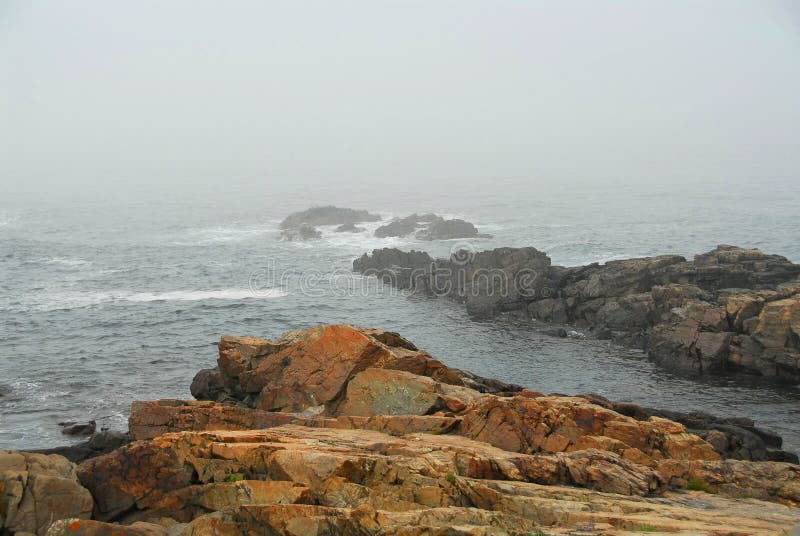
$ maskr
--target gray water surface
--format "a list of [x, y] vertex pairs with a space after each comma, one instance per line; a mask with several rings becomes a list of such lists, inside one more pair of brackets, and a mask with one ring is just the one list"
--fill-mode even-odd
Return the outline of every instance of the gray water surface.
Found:
[[419, 242], [412, 239], [375, 239], [368, 234], [336, 234], [325, 228], [323, 240], [306, 243], [278, 242], [277, 223], [291, 211], [329, 202], [376, 211], [387, 217], [425, 210], [468, 219], [494, 239], [466, 241], [477, 249], [530, 245], [549, 253], [556, 264], [572, 265], [672, 252], [691, 256], [725, 242], [762, 249], [800, 262], [800, 224], [795, 216], [800, 187], [790, 180], [768, 188], [699, 186], [634, 193], [618, 188], [537, 190], [523, 187], [499, 191], [375, 193], [330, 190], [273, 197], [249, 196], [238, 192], [153, 198], [49, 201], [26, 199], [0, 199], [0, 388], [8, 393], [0, 398], [0, 449], [46, 447], [71, 441], [60, 434], [59, 421], [98, 419], [99, 425], [124, 430], [131, 400], [190, 397], [188, 387], [195, 372], [216, 362], [214, 342], [223, 334], [275, 337], [284, 331], [324, 323], [349, 323], [397, 330], [446, 364], [544, 391], [572, 394], [589, 392], [659, 408], [748, 416], [784, 435], [787, 449], [800, 451], [800, 389], [743, 384], [730, 378], [701, 378], [672, 374], [656, 367], [639, 353], [601, 341], [551, 338], [527, 327], [504, 322], [470, 321], [460, 304], [408, 296], [350, 274], [352, 259], [376, 247], [417, 248], [442, 256], [465, 241]]

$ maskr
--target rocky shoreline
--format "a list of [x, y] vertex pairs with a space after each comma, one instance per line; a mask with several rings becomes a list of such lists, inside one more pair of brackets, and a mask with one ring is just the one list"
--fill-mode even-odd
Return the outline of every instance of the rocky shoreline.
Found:
[[[76, 466], [57, 454], [0, 452], [0, 527], [10, 534], [162, 535], [247, 534], [632, 534], [651, 531], [699, 534], [778, 534], [800, 524], [800, 466], [791, 463], [734, 459], [745, 455], [719, 440], [726, 426], [752, 427], [747, 421], [723, 422], [707, 416], [675, 415], [683, 424], [645, 408], [614, 403], [591, 394], [578, 397], [547, 395], [449, 368], [397, 333], [337, 324], [286, 333], [277, 340], [223, 336], [216, 368], [200, 371], [191, 385], [196, 400], [134, 401], [129, 421], [130, 443], [100, 448]], [[780, 442], [762, 430], [764, 444]], [[689, 431], [707, 426], [705, 439]]]
[[760, 250], [723, 245], [690, 261], [681, 256], [671, 255], [623, 260], [577, 267], [553, 266], [548, 255], [533, 248], [503, 248], [479, 252], [465, 250], [454, 252], [449, 259], [434, 259], [424, 252], [389, 249], [376, 250], [353, 261], [354, 272], [376, 276], [389, 285], [430, 295], [445, 296], [463, 303], [471, 316], [483, 318], [507, 315], [585, 329], [593, 336], [643, 349], [655, 361], [666, 368], [708, 374], [734, 372], [763, 377], [771, 381], [793, 383], [800, 381], [800, 266], [780, 256], [763, 254]]

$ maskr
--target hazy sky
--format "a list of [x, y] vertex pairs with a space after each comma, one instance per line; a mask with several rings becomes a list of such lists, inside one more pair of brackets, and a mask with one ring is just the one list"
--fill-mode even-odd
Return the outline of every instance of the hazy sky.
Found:
[[0, 192], [119, 188], [131, 181], [149, 188], [193, 184], [224, 188], [245, 184], [304, 185], [320, 181], [365, 182], [378, 186], [452, 181], [587, 181], [753, 180], [771, 177], [800, 177], [800, 1], [491, 1], [219, 1], [0, 0]]

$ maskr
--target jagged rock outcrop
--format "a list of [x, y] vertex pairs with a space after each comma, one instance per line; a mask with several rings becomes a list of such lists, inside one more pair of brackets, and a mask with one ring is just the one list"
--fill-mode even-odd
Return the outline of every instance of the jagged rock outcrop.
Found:
[[331, 325], [286, 333], [276, 342], [255, 338], [223, 337], [219, 344], [218, 369], [200, 371], [192, 383], [191, 394], [200, 400], [228, 401], [270, 411], [300, 411], [337, 402], [343, 394], [347, 383], [353, 376], [370, 367], [397, 370], [430, 377], [445, 384], [470, 387], [482, 391], [520, 391], [521, 387], [482, 378], [447, 367], [396, 333], [371, 329], [359, 329], [346, 325]]
[[[91, 521], [85, 512], [51, 515], [36, 527], [40, 534], [187, 536], [254, 534], [404, 534], [420, 536], [434, 534], [568, 534], [590, 530], [612, 535], [659, 531], [692, 534], [775, 534], [800, 523], [800, 467], [789, 463], [723, 460], [711, 445], [679, 423], [654, 415], [623, 415], [603, 398], [549, 396], [448, 368], [395, 332], [339, 325], [289, 332], [277, 340], [224, 336], [219, 345], [218, 369], [201, 372], [193, 383], [230, 402], [165, 400], [133, 403], [130, 420], [131, 443], [80, 463], [76, 477], [95, 499]], [[14, 465], [16, 457], [39, 456], [10, 453], [0, 464]], [[15, 471], [0, 471], [6, 477], [19, 479]], [[6, 502], [0, 502], [0, 514], [7, 516]]]
[[91, 493], [80, 485], [77, 478], [75, 465], [61, 456], [27, 453], [0, 451], [0, 533], [43, 535], [55, 519], [74, 518], [88, 519], [92, 513], [93, 502]]
[[419, 240], [443, 240], [465, 238], [491, 238], [490, 235], [479, 233], [476, 227], [471, 223], [461, 219], [445, 219], [435, 214], [429, 213], [420, 215], [415, 213], [404, 218], [398, 218], [376, 229], [374, 235], [379, 238], [408, 236], [413, 234]]
[[380, 215], [370, 213], [365, 210], [359, 210], [348, 208], [343, 208], [332, 206], [323, 206], [319, 207], [313, 207], [303, 211], [293, 213], [286, 217], [280, 224], [280, 229], [294, 229], [298, 228], [302, 225], [307, 225], [313, 227], [323, 225], [352, 225], [357, 223], [378, 221], [381, 219]]
[[703, 373], [726, 371], [744, 372], [778, 381], [797, 382], [800, 378], [800, 268], [779, 255], [764, 255], [760, 250], [721, 246], [708, 253], [696, 256], [693, 261], [672, 255], [618, 261], [572, 268], [551, 266], [549, 257], [533, 248], [503, 248], [477, 253], [454, 253], [451, 258], [434, 260], [420, 252], [406, 253], [391, 249], [377, 250], [354, 261], [354, 271], [376, 276], [390, 285], [432, 295], [447, 296], [465, 303], [470, 314], [482, 318], [505, 313], [590, 329], [596, 336], [645, 349], [651, 358], [666, 367]]
[[[580, 404], [573, 397], [548, 397], [507, 384], [446, 367], [397, 333], [342, 325], [334, 325], [289, 332], [276, 341], [254, 338], [224, 336], [219, 342], [218, 368], [199, 371], [190, 390], [197, 399], [231, 403], [263, 410], [249, 413], [235, 406], [221, 416], [212, 408], [197, 406], [188, 411], [198, 423], [212, 423], [207, 426], [189, 427], [172, 417], [148, 422], [145, 415], [173, 414], [171, 406], [179, 407], [184, 403], [164, 401], [156, 410], [147, 403], [133, 403], [131, 428], [134, 438], [151, 437], [168, 431], [222, 429], [236, 429], [259, 428], [291, 422], [305, 424], [309, 422], [283, 418], [289, 412], [301, 417], [318, 416], [422, 415], [442, 412], [470, 420], [470, 412], [483, 412], [477, 422], [484, 427], [490, 407], [494, 420], [501, 413], [507, 414], [509, 426], [515, 429], [512, 437], [498, 429], [493, 432], [490, 440], [518, 444], [524, 451], [551, 450], [556, 446], [574, 449], [574, 440], [592, 430], [578, 431], [578, 424], [568, 431], [563, 422], [558, 428], [546, 419], [553, 412], [563, 420], [565, 415], [582, 412], [575, 422], [595, 421], [606, 410], [627, 415], [631, 435], [646, 437], [648, 424], [640, 423], [654, 417], [679, 421], [709, 442], [721, 456], [750, 460], [796, 461], [795, 455], [780, 450], [781, 438], [746, 419], [719, 419], [706, 414], [704, 422], [698, 414], [688, 415], [640, 407], [632, 404], [617, 404], [595, 395], [585, 397], [592, 405]], [[605, 440], [611, 450], [622, 455], [625, 448], [639, 445], [612, 444]], [[519, 395], [510, 399], [480, 396], [486, 394]], [[519, 424], [519, 413], [526, 415], [528, 424]], [[137, 433], [140, 426], [151, 427], [151, 432]], [[555, 427], [562, 431], [549, 437]], [[146, 411], [140, 411], [140, 404], [146, 404]], [[639, 456], [631, 450], [629, 456]]]

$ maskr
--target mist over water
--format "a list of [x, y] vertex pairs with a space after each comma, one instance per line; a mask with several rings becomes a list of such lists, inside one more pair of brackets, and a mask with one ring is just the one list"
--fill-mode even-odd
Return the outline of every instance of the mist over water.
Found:
[[216, 363], [216, 343], [223, 334], [275, 337], [285, 330], [338, 321], [398, 331], [447, 364], [547, 392], [600, 394], [656, 407], [748, 416], [784, 435], [787, 449], [800, 451], [798, 388], [746, 385], [725, 378], [694, 378], [663, 372], [637, 353], [599, 341], [551, 338], [527, 326], [470, 320], [459, 304], [398, 294], [350, 273], [353, 259], [378, 247], [416, 248], [445, 257], [457, 243], [374, 238], [371, 233], [338, 234], [325, 227], [321, 241], [280, 243], [277, 225], [289, 212], [326, 204], [365, 209], [389, 218], [423, 211], [467, 219], [495, 238], [469, 241], [476, 249], [533, 245], [564, 266], [675, 252], [689, 257], [723, 243], [759, 248], [800, 263], [800, 61], [800, 10], [793, 0], [677, 0], [654, 2], [406, 0], [282, 1], [141, 0], [136, 2], [4, 0], [0, 10], [0, 449], [43, 447], [71, 441], [60, 434], [58, 421], [98, 419], [98, 425], [124, 430], [131, 400], [188, 397], [193, 374]]
[[[641, 353], [600, 341], [552, 338], [528, 326], [470, 320], [460, 304], [399, 293], [350, 273], [352, 259], [377, 247], [420, 249], [445, 257], [456, 244], [469, 243], [478, 250], [504, 246], [533, 246], [550, 254], [556, 264], [572, 265], [672, 252], [690, 256], [723, 243], [759, 248], [800, 262], [800, 226], [793, 209], [800, 183], [785, 180], [755, 191], [750, 184], [713, 185], [705, 182], [645, 191], [628, 187], [552, 184], [544, 188], [526, 186], [407, 191], [361, 191], [322, 186], [306, 193], [281, 192], [270, 195], [268, 186], [214, 194], [187, 192], [185, 199], [156, 192], [123, 199], [89, 198], [61, 203], [19, 196], [0, 202], [0, 311], [0, 386], [9, 393], [0, 398], [0, 448], [44, 447], [71, 441], [60, 434], [59, 421], [97, 419], [99, 425], [124, 430], [131, 400], [190, 397], [188, 386], [197, 370], [215, 365], [217, 340], [224, 334], [276, 337], [283, 331], [324, 323], [350, 323], [396, 330], [448, 365], [522, 384], [534, 390], [572, 394], [591, 392], [655, 407], [748, 416], [784, 435], [788, 450], [800, 450], [800, 434], [794, 425], [800, 413], [799, 388], [749, 385], [726, 378], [701, 378], [672, 374], [654, 367]], [[336, 233], [323, 227], [323, 239], [303, 243], [279, 242], [278, 222], [291, 211], [330, 202], [380, 213], [384, 217], [427, 211], [466, 218], [495, 238], [436, 242], [372, 237], [372, 223], [365, 234]]]

